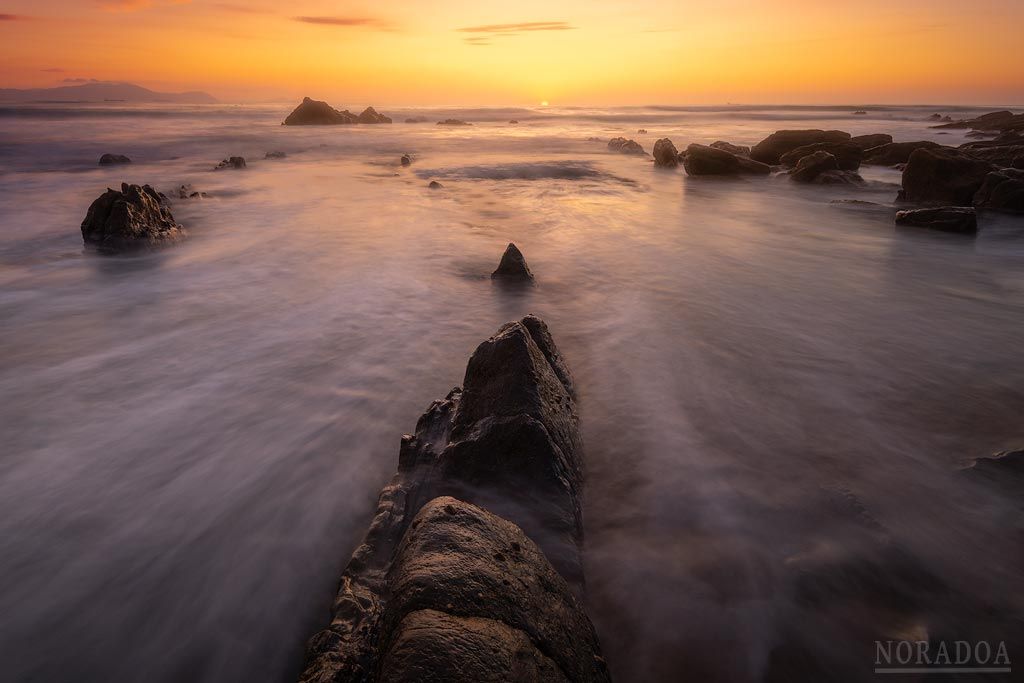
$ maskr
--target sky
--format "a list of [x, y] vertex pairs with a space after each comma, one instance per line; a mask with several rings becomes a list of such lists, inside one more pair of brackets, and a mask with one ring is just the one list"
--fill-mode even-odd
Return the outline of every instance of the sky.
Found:
[[131, 82], [162, 91], [204, 90], [224, 101], [292, 101], [307, 95], [339, 104], [408, 105], [523, 105], [548, 101], [553, 105], [853, 103], [1024, 104], [1024, 0], [551, 0], [0, 0], [0, 87], [50, 87], [89, 79]]

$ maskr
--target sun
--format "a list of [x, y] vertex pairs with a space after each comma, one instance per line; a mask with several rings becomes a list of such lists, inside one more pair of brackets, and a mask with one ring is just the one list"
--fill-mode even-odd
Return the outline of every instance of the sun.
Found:
[[545, 100], [540, 103], [540, 106], [545, 107], [549, 106], [549, 104], [547, 100]]

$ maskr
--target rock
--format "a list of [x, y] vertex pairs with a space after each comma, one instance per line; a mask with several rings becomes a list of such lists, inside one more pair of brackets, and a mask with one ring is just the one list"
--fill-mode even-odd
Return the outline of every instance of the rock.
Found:
[[929, 116], [927, 120], [934, 121], [941, 121], [942, 119], [942, 115], [938, 113], [935, 113], [930, 116]]
[[109, 189], [91, 204], [81, 225], [82, 236], [85, 244], [105, 253], [112, 253], [141, 248], [152, 248], [169, 244], [184, 237], [184, 230], [177, 224], [166, 203], [166, 199], [148, 185], [141, 186], [122, 183], [120, 191]]
[[800, 147], [818, 143], [835, 142], [844, 142], [851, 138], [849, 133], [835, 130], [829, 131], [818, 130], [787, 130], [777, 131], [751, 149], [750, 157], [756, 161], [772, 165], [778, 164], [782, 155]]
[[850, 139], [848, 143], [856, 146], [863, 151], [866, 151], [873, 148], [894, 142], [892, 136], [887, 134], [867, 134], [865, 135], [855, 136]]
[[1024, 114], [1015, 115], [1009, 111], [1001, 111], [991, 112], [973, 119], [953, 122], [938, 126], [935, 128], [953, 128], [962, 129], [966, 128], [985, 131], [1024, 131]]
[[189, 184], [182, 184], [175, 192], [177, 195], [178, 199], [189, 199], [204, 198], [208, 197], [207, 193], [194, 190], [193, 186]]
[[509, 125], [518, 125], [519, 123], [519, 121], [514, 119], [509, 121]]
[[397, 474], [381, 492], [375, 518], [344, 572], [330, 625], [310, 640], [301, 681], [500, 681], [511, 680], [606, 681], [608, 676], [594, 630], [574, 595], [582, 580], [580, 491], [582, 484], [581, 449], [572, 378], [543, 321], [529, 316], [506, 325], [476, 349], [467, 367], [463, 389], [453, 389], [444, 400], [434, 402], [417, 423], [415, 435], [403, 436]]
[[800, 159], [798, 163], [790, 175], [793, 181], [808, 183], [813, 181], [822, 173], [828, 171], [835, 171], [839, 170], [837, 159], [833, 154], [825, 151], [817, 151]]
[[732, 154], [724, 150], [697, 144], [692, 144], [687, 147], [683, 160], [684, 167], [688, 175], [696, 176], [711, 175], [768, 175], [771, 171], [769, 166], [750, 159]]
[[723, 141], [717, 141], [710, 144], [710, 147], [728, 152], [737, 156], [745, 157], [749, 157], [751, 147], [736, 145]]
[[533, 280], [533, 275], [529, 268], [523, 255], [514, 243], [509, 243], [501, 259], [498, 267], [491, 275], [492, 279], [497, 278], [515, 280]]
[[1003, 139], [997, 138], [996, 140], [966, 143], [958, 148], [976, 158], [984, 160], [1001, 167], [1014, 167], [1017, 159], [1024, 155], [1024, 140], [1016, 140], [1009, 144], [1004, 144]]
[[670, 139], [663, 138], [656, 141], [653, 149], [653, 153], [655, 166], [670, 168], [676, 168], [679, 164], [679, 155], [678, 151]]
[[946, 206], [970, 206], [975, 195], [981, 187], [988, 173], [996, 169], [989, 163], [952, 148], [931, 149], [924, 148], [913, 151], [902, 174], [902, 190], [898, 198], [905, 201], [938, 204]]
[[437, 125], [446, 126], [469, 126], [474, 124], [472, 124], [462, 120], [456, 119], [447, 119], [438, 122]]
[[215, 167], [215, 170], [232, 169], [242, 169], [246, 168], [246, 163], [244, 157], [237, 156], [233, 156], [223, 160]]
[[341, 125], [357, 123], [358, 117], [347, 111], [337, 111], [325, 102], [313, 100], [306, 96], [302, 103], [284, 120], [283, 125]]
[[405, 118], [405, 123], [411, 124], [420, 123], [424, 123], [430, 120], [426, 117], [422, 116], [415, 117]]
[[642, 128], [637, 130], [637, 134], [647, 134], [647, 130]]
[[1024, 212], [1024, 170], [1010, 168], [991, 172], [986, 177], [981, 187], [975, 195], [973, 201], [974, 205], [980, 208], [1005, 211]]
[[859, 174], [854, 171], [844, 170], [827, 170], [818, 174], [811, 182], [815, 184], [824, 185], [858, 185], [864, 182], [863, 178]]
[[131, 163], [131, 159], [125, 155], [104, 153], [99, 160], [99, 165], [111, 165]]
[[432, 180], [429, 184], [428, 187], [430, 189], [441, 189], [444, 187], [440, 182]]
[[602, 138], [594, 136], [590, 136], [586, 138], [586, 141], [591, 142], [605, 142]]
[[367, 107], [363, 112], [358, 115], [357, 119], [358, 123], [367, 124], [388, 124], [392, 123], [392, 119], [384, 115], [380, 114], [372, 107]]
[[265, 159], [283, 159], [287, 157], [287, 153], [280, 151], [273, 151], [265, 153]]
[[867, 149], [862, 159], [863, 164], [890, 166], [906, 163], [913, 152], [918, 149], [936, 149], [943, 146], [931, 141], [919, 141], [915, 142], [889, 143]]
[[977, 221], [976, 212], [973, 207], [955, 207], [928, 208], [898, 211], [895, 218], [895, 224], [903, 226], [923, 227], [948, 232], [971, 234], [977, 233]]
[[608, 150], [625, 154], [646, 154], [641, 145], [632, 140], [628, 140], [623, 137], [617, 137], [610, 140], [607, 145]]
[[407, 153], [400, 158], [400, 162], [402, 166], [410, 166], [412, 162], [411, 158]]
[[1024, 499], [1021, 495], [1024, 490], [1024, 450], [998, 452], [991, 457], [983, 457], [975, 459], [970, 466], [961, 471], [978, 482], [993, 486], [1012, 496], [1018, 501], [1018, 505], [1024, 506]]
[[858, 116], [862, 116], [867, 115], [867, 111], [860, 110], [858, 111], [853, 112], [853, 115]]
[[832, 154], [836, 159], [839, 170], [856, 171], [860, 166], [863, 153], [859, 147], [848, 142], [842, 143], [818, 143], [797, 148], [783, 155], [779, 161], [788, 168], [795, 168], [801, 159], [818, 151], [823, 151]]

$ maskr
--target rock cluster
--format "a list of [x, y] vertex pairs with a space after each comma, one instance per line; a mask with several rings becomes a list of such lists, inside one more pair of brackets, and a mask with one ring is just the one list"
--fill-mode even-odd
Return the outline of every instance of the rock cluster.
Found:
[[751, 159], [731, 153], [723, 149], [697, 144], [691, 144], [687, 148], [683, 158], [683, 165], [688, 175], [697, 176], [704, 176], [768, 175], [771, 171], [769, 166]]
[[832, 142], [823, 142], [799, 147], [781, 156], [780, 163], [788, 168], [794, 168], [804, 158], [817, 152], [826, 152], [834, 157], [839, 170], [856, 171], [860, 167], [863, 154], [861, 148], [849, 142], [836, 143]]
[[343, 681], [609, 681], [609, 676], [594, 629], [574, 594], [582, 579], [580, 490], [582, 485], [581, 447], [572, 378], [543, 321], [529, 316], [507, 324], [476, 349], [468, 364], [463, 388], [432, 404], [418, 422], [415, 434], [402, 437], [397, 474], [381, 492], [375, 519], [344, 572], [330, 625], [311, 638], [301, 682], [312, 683]]
[[632, 140], [621, 137], [611, 138], [607, 144], [608, 151], [611, 151], [626, 154], [636, 154], [641, 155], [646, 153], [640, 144]]
[[185, 233], [175, 220], [167, 205], [165, 197], [148, 185], [141, 186], [123, 183], [120, 191], [109, 189], [91, 204], [81, 225], [81, 233], [85, 244], [105, 253], [115, 253], [134, 249], [159, 247], [181, 239]]
[[782, 156], [787, 153], [798, 148], [819, 143], [831, 143], [844, 142], [851, 139], [851, 134], [836, 130], [826, 131], [815, 129], [811, 130], [787, 130], [777, 131], [753, 147], [750, 152], [750, 159], [771, 165], [779, 164]]
[[361, 114], [355, 115], [347, 110], [338, 111], [325, 102], [313, 100], [306, 96], [302, 101], [286, 118], [282, 125], [341, 125], [362, 123], [367, 124], [392, 123], [389, 117], [380, 114], [371, 107], [367, 107]]

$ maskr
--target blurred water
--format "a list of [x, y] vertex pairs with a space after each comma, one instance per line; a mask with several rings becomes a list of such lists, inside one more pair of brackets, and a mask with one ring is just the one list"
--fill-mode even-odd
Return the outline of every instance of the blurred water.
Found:
[[[586, 509], [589, 606], [617, 680], [762, 680], [791, 641], [814, 641], [826, 661], [870, 665], [865, 637], [965, 619], [971, 632], [986, 625], [977, 605], [995, 604], [1019, 620], [1023, 590], [1019, 531], [1001, 521], [1006, 509], [955, 473], [967, 459], [1024, 442], [1024, 368], [1019, 351], [1024, 329], [1024, 221], [986, 215], [979, 237], [894, 231], [890, 212], [829, 202], [849, 198], [891, 204], [899, 177], [890, 169], [867, 169], [868, 188], [795, 187], [784, 178], [694, 180], [585, 140], [626, 134], [650, 149], [654, 141], [754, 143], [776, 128], [813, 126], [958, 144], [963, 132], [941, 135], [922, 121], [933, 109], [873, 108], [866, 118], [840, 108], [710, 108], [400, 110], [393, 117], [466, 118], [474, 127], [444, 129], [431, 123], [297, 129], [278, 125], [290, 107], [48, 107], [0, 108], [0, 588], [0, 671], [14, 681], [285, 681], [297, 674], [306, 637], [325, 622], [338, 575], [370, 518], [377, 491], [396, 467], [398, 442], [429, 402], [460, 382], [468, 354], [503, 322], [531, 311], [545, 317], [578, 379], [589, 472]], [[191, 237], [180, 246], [150, 254], [105, 259], [83, 252], [78, 226], [91, 200], [120, 181], [145, 182], [167, 192], [186, 182], [211, 197], [172, 203]], [[809, 603], [793, 577], [820, 565], [881, 557], [897, 546], [958, 590], [956, 602], [888, 612], [859, 593], [845, 602]], [[487, 278], [509, 240], [522, 248], [539, 283], [526, 293], [502, 291]], [[128, 154], [131, 167], [98, 168], [103, 152]], [[245, 155], [247, 170], [212, 172], [217, 160]], [[838, 582], [863, 583], [863, 575], [841, 570]], [[285, 160], [263, 160], [271, 149], [287, 152]]]

